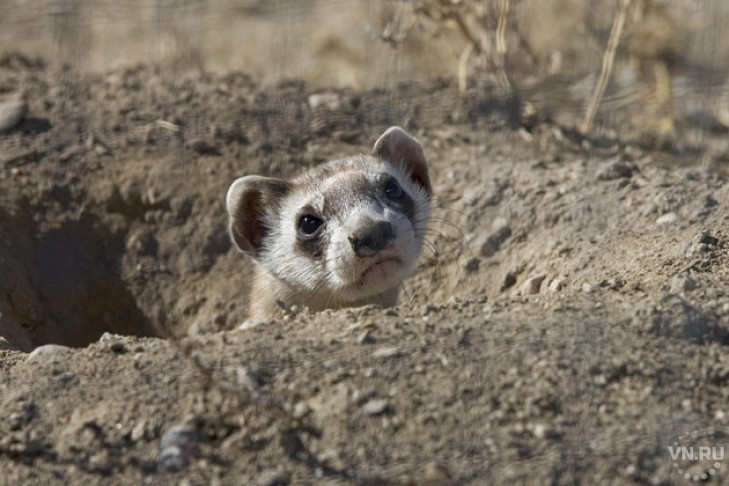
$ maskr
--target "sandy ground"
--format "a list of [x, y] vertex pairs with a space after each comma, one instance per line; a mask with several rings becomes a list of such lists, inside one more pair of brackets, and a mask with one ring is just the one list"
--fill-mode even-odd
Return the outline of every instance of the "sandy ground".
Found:
[[[471, 485], [494, 484], [689, 484], [704, 474], [712, 484], [729, 484], [729, 461], [716, 456], [671, 459], [675, 447], [729, 447], [729, 259], [725, 131], [704, 134], [716, 142], [709, 157], [680, 142], [660, 149], [620, 133], [611, 140], [589, 140], [543, 117], [520, 125], [516, 101], [490, 88], [459, 94], [452, 81], [409, 82], [386, 90], [327, 89], [295, 80], [263, 87], [241, 73], [180, 75], [146, 66], [84, 74], [11, 53], [0, 58], [3, 92], [25, 91], [29, 106], [23, 122], [0, 134], [0, 336], [0, 484], [244, 484]], [[368, 308], [311, 314], [303, 310], [287, 319], [236, 329], [245, 319], [249, 262], [228, 243], [223, 196], [232, 179], [247, 173], [287, 176], [334, 157], [369, 151], [376, 137], [391, 124], [402, 125], [424, 142], [437, 201], [426, 249], [396, 309]]]

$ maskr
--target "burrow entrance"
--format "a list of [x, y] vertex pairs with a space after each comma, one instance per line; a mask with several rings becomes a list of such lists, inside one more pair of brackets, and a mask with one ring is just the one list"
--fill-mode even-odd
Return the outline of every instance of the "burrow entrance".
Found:
[[0, 227], [0, 335], [4, 336], [15, 346], [27, 351], [41, 344], [54, 343], [70, 346], [84, 346], [95, 341], [105, 332], [141, 336], [154, 336], [159, 334], [137, 304], [134, 297], [121, 277], [121, 262], [124, 251], [123, 238], [115, 234], [93, 217], [87, 216], [77, 221], [67, 221], [53, 228], [39, 229], [26, 219], [12, 218], [0, 214], [5, 221]]

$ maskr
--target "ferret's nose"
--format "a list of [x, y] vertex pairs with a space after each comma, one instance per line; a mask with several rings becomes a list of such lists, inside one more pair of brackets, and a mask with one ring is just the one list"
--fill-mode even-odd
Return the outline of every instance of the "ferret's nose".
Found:
[[395, 236], [393, 227], [388, 221], [380, 221], [361, 230], [349, 237], [349, 240], [353, 249], [358, 256], [363, 257], [372, 256], [386, 247], [387, 245]]

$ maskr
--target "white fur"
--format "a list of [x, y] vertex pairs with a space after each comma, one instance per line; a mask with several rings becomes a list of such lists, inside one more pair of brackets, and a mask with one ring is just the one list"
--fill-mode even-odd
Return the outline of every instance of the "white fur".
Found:
[[[329, 187], [346, 187], [348, 177], [347, 173], [335, 174], [320, 183], [319, 188], [305, 187], [294, 191], [285, 198], [266, 239], [259, 260], [264, 272], [279, 281], [278, 298], [291, 304], [306, 305], [313, 309], [352, 305], [392, 289], [396, 293], [401, 282], [411, 271], [421, 250], [430, 210], [429, 199], [425, 190], [392, 164], [372, 158], [363, 158], [362, 171], [368, 179], [373, 181], [384, 172], [392, 175], [413, 200], [416, 208], [413, 226], [405, 214], [379, 202], [372, 195], [351, 193], [352, 206], [339, 209], [338, 217], [325, 223], [323, 236], [327, 242], [322, 260], [315, 260], [296, 251], [297, 219], [302, 207], [309, 206], [320, 212], [323, 201], [322, 193]], [[394, 229], [396, 235], [389, 245], [375, 256], [364, 258], [356, 256], [348, 238], [364, 226], [377, 221], [389, 221]], [[383, 258], [396, 258], [398, 262], [388, 261], [368, 271], [373, 264]]]

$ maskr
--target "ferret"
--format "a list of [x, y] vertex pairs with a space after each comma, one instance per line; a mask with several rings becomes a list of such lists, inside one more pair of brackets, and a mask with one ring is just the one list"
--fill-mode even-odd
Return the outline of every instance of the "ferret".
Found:
[[375, 143], [373, 156], [358, 155], [335, 160], [313, 168], [290, 180], [252, 175], [239, 178], [229, 188], [226, 199], [231, 239], [238, 249], [253, 258], [255, 265], [249, 300], [249, 317], [263, 319], [283, 315], [295, 305], [316, 311], [374, 304], [388, 308], [396, 304], [402, 281], [411, 271], [421, 251], [430, 214], [431, 186], [424, 152], [420, 143], [401, 128], [394, 126], [385, 131]]

